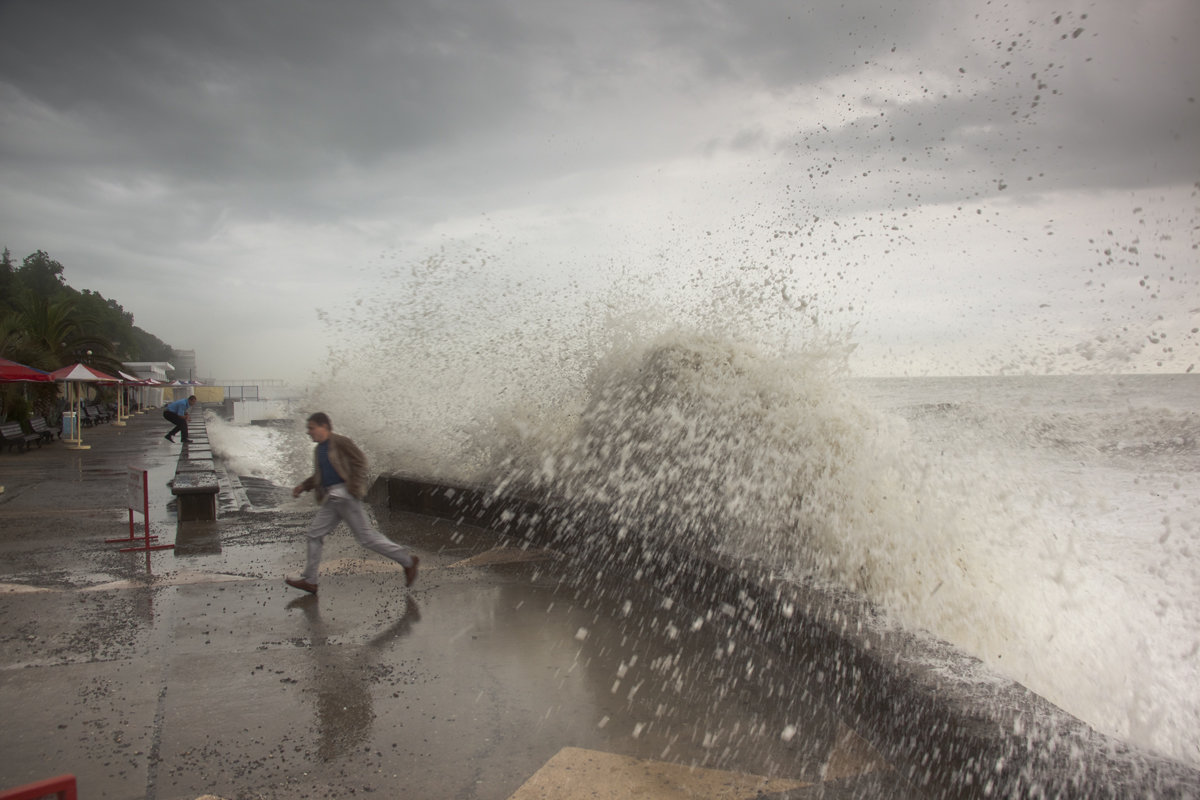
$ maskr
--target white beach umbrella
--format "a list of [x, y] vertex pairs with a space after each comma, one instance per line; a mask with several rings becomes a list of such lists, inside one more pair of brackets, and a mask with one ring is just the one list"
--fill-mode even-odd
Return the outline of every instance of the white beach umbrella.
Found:
[[82, 384], [87, 383], [109, 384], [120, 383], [119, 379], [79, 363], [51, 371], [50, 375], [54, 380], [63, 382], [69, 406], [75, 414], [74, 438], [67, 437], [67, 449], [85, 450], [91, 447], [82, 443], [82, 422], [79, 415], [78, 402], [82, 397]]

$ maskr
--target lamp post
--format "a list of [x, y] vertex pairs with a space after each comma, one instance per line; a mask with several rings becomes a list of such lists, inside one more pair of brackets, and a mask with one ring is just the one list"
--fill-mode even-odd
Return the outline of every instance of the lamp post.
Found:
[[[93, 351], [89, 348], [86, 352], [84, 363], [89, 366], [92, 359]], [[89, 399], [88, 394], [90, 391], [90, 387], [85, 387], [84, 396], [85, 400]]]

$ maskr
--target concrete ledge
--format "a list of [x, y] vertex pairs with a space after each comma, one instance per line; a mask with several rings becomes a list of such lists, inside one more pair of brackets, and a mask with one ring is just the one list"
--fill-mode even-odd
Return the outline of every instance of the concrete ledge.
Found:
[[177, 473], [171, 488], [172, 493], [177, 496], [186, 496], [202, 494], [217, 494], [219, 490], [219, 482], [215, 470], [199, 470]]
[[216, 520], [216, 501], [219, 490], [219, 482], [215, 471], [177, 472], [171, 487], [172, 494], [177, 497], [177, 512], [178, 522], [212, 521]]
[[217, 516], [217, 497], [220, 491], [220, 485], [208, 440], [206, 427], [202, 415], [198, 421], [190, 424], [189, 437], [192, 441], [183, 445], [170, 491], [177, 497], [177, 521], [182, 523], [215, 521]]
[[1200, 798], [1200, 769], [1144, 752], [1101, 734], [1019, 684], [990, 671], [981, 661], [936, 638], [884, 627], [882, 614], [862, 598], [842, 591], [783, 581], [763, 574], [754, 564], [678, 548], [645, 532], [614, 531], [603, 509], [555, 504], [498, 492], [491, 487], [448, 484], [397, 475], [380, 477], [368, 499], [390, 507], [486, 527], [501, 535], [561, 550], [581, 565], [580, 582], [637, 580], [650, 583], [673, 600], [759, 637], [762, 645], [793, 666], [797, 684], [791, 690], [804, 692], [857, 724], [877, 750], [901, 771], [911, 786], [931, 797]]
[[204, 457], [191, 457], [185, 456], [180, 458], [177, 464], [176, 469], [177, 474], [186, 472], [207, 471], [215, 471], [215, 463], [213, 458], [209, 455]]

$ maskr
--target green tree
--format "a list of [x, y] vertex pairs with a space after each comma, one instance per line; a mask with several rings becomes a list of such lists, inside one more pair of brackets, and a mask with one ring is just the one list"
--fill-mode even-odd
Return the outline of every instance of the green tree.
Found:
[[27, 363], [28, 355], [25, 350], [26, 335], [23, 317], [18, 311], [9, 309], [0, 309], [0, 354], [7, 358], [23, 363]]
[[52, 300], [39, 296], [27, 296], [22, 315], [26, 340], [26, 350], [32, 357], [31, 366], [48, 370], [80, 361], [91, 364], [106, 364], [110, 370], [120, 368], [111, 340], [95, 333], [88, 320], [77, 315], [75, 302], [69, 297]]
[[16, 275], [27, 291], [31, 291], [40, 296], [48, 298], [56, 297], [64, 291], [65, 282], [63, 265], [49, 256], [45, 251], [39, 250], [24, 259], [21, 267], [16, 270]]
[[63, 265], [41, 249], [24, 258], [20, 266], [15, 266], [6, 247], [0, 260], [0, 355], [43, 369], [53, 369], [82, 360], [108, 372], [119, 370], [123, 361], [171, 361], [173, 350], [166, 343], [134, 325], [134, 316], [117, 302], [91, 290], [77, 291], [65, 282]]
[[[90, 290], [77, 291], [66, 283], [64, 266], [41, 249], [26, 257], [19, 267], [15, 265], [8, 249], [4, 248], [0, 256], [0, 356], [49, 371], [80, 361], [112, 375], [122, 369], [124, 361], [168, 361], [172, 359], [173, 349], [158, 338], [134, 325], [134, 317], [115, 301]], [[20, 412], [18, 401], [32, 400], [34, 412], [54, 417], [58, 385], [13, 385], [0, 386], [0, 419], [10, 412]]]
[[16, 288], [15, 268], [8, 248], [4, 248], [0, 260], [0, 315], [7, 311], [15, 311], [13, 299]]
[[135, 345], [133, 350], [137, 355], [129, 360], [142, 361], [164, 361], [169, 362], [174, 359], [174, 348], [151, 334], [136, 326], [132, 326], [131, 332]]
[[108, 341], [115, 355], [122, 360], [143, 360], [135, 357], [137, 353], [137, 343], [133, 333], [133, 315], [123, 309], [116, 301], [104, 298], [101, 294], [86, 289], [79, 293], [69, 289], [75, 300], [76, 318], [87, 326], [91, 333]]

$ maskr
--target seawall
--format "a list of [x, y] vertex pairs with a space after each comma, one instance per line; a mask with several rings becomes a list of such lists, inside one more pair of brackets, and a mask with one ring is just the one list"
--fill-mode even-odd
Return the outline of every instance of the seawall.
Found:
[[859, 596], [764, 575], [751, 563], [677, 547], [650, 531], [614, 530], [601, 510], [502, 493], [491, 487], [438, 482], [394, 474], [377, 481], [369, 497], [376, 504], [481, 526], [517, 543], [557, 549], [573, 560], [579, 585], [604, 587], [632, 579], [649, 585], [702, 618], [755, 634], [765, 650], [788, 665], [796, 683], [786, 691], [804, 693], [855, 724], [913, 787], [935, 797], [1200, 798], [1200, 769], [1141, 751], [1101, 733], [1017, 683], [994, 673], [976, 658], [943, 641], [888, 626], [881, 613]]

